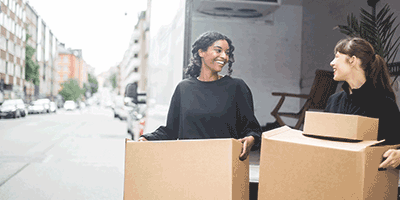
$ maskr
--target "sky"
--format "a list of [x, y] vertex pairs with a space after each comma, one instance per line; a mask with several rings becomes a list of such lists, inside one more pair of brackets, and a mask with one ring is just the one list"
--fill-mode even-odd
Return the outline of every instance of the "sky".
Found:
[[115, 0], [109, 1], [87, 0], [28, 0], [28, 2], [42, 19], [60, 43], [64, 43], [66, 48], [77, 49], [82, 49], [83, 58], [87, 64], [94, 68], [96, 75], [108, 70], [111, 67], [115, 66], [122, 61], [124, 53], [128, 48], [131, 35], [137, 22], [139, 13], [147, 9], [147, 0]]

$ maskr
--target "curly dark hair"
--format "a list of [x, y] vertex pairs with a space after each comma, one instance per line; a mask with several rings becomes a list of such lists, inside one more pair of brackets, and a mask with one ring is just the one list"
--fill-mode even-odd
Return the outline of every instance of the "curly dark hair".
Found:
[[233, 52], [234, 50], [234, 46], [232, 45], [232, 41], [226, 36], [218, 32], [212, 31], [208, 31], [199, 36], [196, 40], [192, 45], [192, 56], [190, 60], [190, 62], [187, 69], [186, 70], [186, 75], [188, 75], [192, 77], [198, 77], [200, 74], [202, 62], [199, 54], [198, 51], [199, 50], [207, 51], [208, 47], [209, 47], [215, 42], [219, 40], [226, 40], [229, 46], [229, 52], [228, 71], [228, 75], [229, 77], [232, 73], [232, 65], [234, 61], [234, 56]]

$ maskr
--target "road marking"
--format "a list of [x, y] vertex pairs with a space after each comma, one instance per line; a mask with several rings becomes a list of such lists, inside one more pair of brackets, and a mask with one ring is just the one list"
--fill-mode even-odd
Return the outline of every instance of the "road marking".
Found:
[[52, 159], [54, 155], [50, 154], [52, 155], [47, 156], [42, 162], [43, 163], [48, 163], [48, 161]]

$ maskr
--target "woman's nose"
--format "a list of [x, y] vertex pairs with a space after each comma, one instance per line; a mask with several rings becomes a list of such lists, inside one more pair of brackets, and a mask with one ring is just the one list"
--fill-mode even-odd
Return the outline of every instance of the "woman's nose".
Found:
[[223, 52], [221, 53], [221, 57], [225, 59], [226, 61], [228, 58], [228, 57], [227, 53]]
[[334, 60], [333, 60], [329, 63], [331, 64], [329, 65], [333, 67], [334, 63]]

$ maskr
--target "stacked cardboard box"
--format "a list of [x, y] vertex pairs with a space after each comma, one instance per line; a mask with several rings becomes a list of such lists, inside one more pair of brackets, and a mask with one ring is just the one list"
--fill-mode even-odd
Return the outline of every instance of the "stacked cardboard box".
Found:
[[286, 126], [263, 133], [260, 160], [260, 171], [258, 196], [259, 200], [267, 199], [280, 200], [297, 199], [301, 200], [358, 199], [391, 199], [396, 200], [399, 175], [398, 170], [391, 170], [379, 171], [378, 167], [382, 160], [383, 153], [390, 148], [397, 148], [397, 146], [388, 146], [382, 145], [382, 141], [376, 141], [378, 128], [377, 119], [367, 118], [361, 116], [313, 112], [307, 112], [306, 117], [304, 132], [292, 129]]
[[238, 160], [241, 152], [242, 145], [239, 141], [232, 139], [211, 139], [207, 140], [186, 140], [135, 142], [130, 140], [126, 140], [124, 200], [132, 199], [137, 200], [156, 200], [160, 199], [187, 200], [196, 199], [200, 200], [211, 199], [242, 200], [249, 199], [249, 159], [242, 161]]

